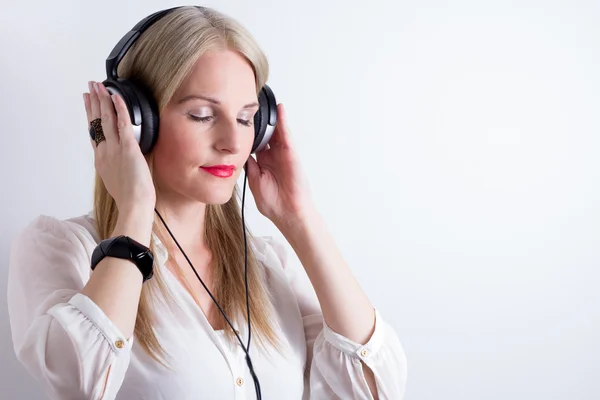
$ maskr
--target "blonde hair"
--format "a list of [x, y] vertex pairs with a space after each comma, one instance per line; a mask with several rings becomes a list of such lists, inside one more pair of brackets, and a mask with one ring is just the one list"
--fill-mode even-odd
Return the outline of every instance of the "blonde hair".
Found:
[[[189, 6], [172, 11], [148, 28], [127, 53], [118, 68], [119, 77], [132, 78], [144, 85], [154, 97], [160, 114], [189, 73], [197, 60], [205, 51], [230, 49], [238, 52], [246, 58], [254, 70], [257, 93], [266, 82], [269, 70], [267, 59], [247, 30], [236, 21], [210, 8], [199, 9]], [[247, 324], [244, 266], [245, 251], [241, 217], [236, 188], [231, 199], [224, 205], [206, 205], [205, 232], [208, 247], [212, 251], [213, 294], [232, 323], [235, 318], [241, 318]], [[272, 327], [270, 320], [273, 306], [268, 292], [261, 282], [261, 270], [250, 245], [252, 238], [248, 235], [248, 286], [253, 338], [257, 338], [258, 345], [267, 351], [267, 342], [280, 351], [278, 338]], [[163, 276], [155, 265], [155, 276], [143, 285], [137, 315], [134, 333], [137, 343], [155, 360], [164, 365], [166, 353], [157, 339], [153, 327], [155, 316], [153, 310], [154, 300], [170, 298]], [[96, 174], [94, 196], [94, 213], [100, 240], [110, 237], [118, 218], [118, 210], [114, 200], [105, 187], [100, 176]], [[233, 342], [237, 339], [217, 307], [211, 317], [217, 326], [224, 326], [226, 337]], [[155, 216], [153, 231], [163, 243], [167, 243], [161, 223]], [[182, 268], [171, 259], [179, 277], [183, 279]], [[153, 173], [153, 158], [151, 153], [145, 157]], [[151, 242], [151, 249], [155, 252], [155, 245]], [[193, 295], [188, 284], [186, 289]]]

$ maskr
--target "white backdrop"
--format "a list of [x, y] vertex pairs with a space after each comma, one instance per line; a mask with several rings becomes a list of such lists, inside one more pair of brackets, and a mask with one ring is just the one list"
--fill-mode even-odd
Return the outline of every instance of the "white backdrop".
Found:
[[[367, 294], [398, 332], [410, 362], [406, 400], [461, 400], [600, 399], [600, 133], [600, 1], [409, 1], [313, 1], [224, 0], [205, 3], [238, 19], [251, 30], [270, 58], [272, 74], [268, 83], [288, 109], [292, 130], [319, 207]], [[168, 1], [11, 1], [3, 5], [0, 15], [0, 85], [1, 91], [0, 138], [1, 227], [0, 234], [0, 397], [4, 399], [44, 399], [43, 394], [14, 357], [6, 308], [6, 275], [10, 245], [18, 230], [40, 213], [69, 218], [91, 208], [93, 167], [81, 94], [87, 90], [87, 81], [104, 79], [104, 60], [114, 45], [139, 19], [157, 10], [180, 4]], [[247, 213], [253, 234], [278, 235], [273, 226], [258, 214], [250, 200]]]

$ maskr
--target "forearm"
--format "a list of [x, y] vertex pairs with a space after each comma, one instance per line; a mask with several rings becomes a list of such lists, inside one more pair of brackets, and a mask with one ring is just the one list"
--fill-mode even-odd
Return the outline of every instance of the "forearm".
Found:
[[[142, 285], [143, 278], [141, 273], [134, 263], [130, 261], [113, 257], [106, 257], [98, 263], [89, 280], [81, 292], [87, 296], [99, 306], [108, 317], [128, 339], [133, 335]], [[144, 245], [149, 246], [152, 229], [152, 220], [147, 213], [137, 212], [130, 212], [121, 214], [111, 237], [126, 235], [130, 237]]]
[[314, 211], [300, 221], [286, 226], [278, 226], [281, 231], [294, 250], [305, 270], [315, 290], [326, 322], [332, 330], [360, 344], [365, 344], [373, 333], [375, 321], [375, 314], [373, 306], [361, 288], [341, 254], [323, 219], [318, 212]]
[[[375, 325], [375, 314], [373, 306], [361, 288], [341, 254], [323, 219], [317, 212], [313, 210], [308, 217], [304, 218], [299, 222], [279, 227], [301, 262], [314, 288], [321, 307], [324, 319], [332, 330], [349, 339], [360, 344], [366, 344], [372, 335]], [[370, 390], [375, 400], [379, 398], [375, 378], [371, 369], [363, 363], [363, 371]]]

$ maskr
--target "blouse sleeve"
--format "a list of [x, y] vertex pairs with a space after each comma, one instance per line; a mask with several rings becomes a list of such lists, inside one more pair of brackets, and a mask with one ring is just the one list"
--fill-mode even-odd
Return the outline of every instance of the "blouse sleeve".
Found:
[[130, 358], [132, 339], [127, 339], [96, 304], [88, 297], [80, 293], [90, 275], [90, 257], [96, 243], [73, 223], [46, 216], [39, 216], [20, 233], [12, 244], [8, 277], [8, 309], [14, 350], [18, 359], [33, 377], [41, 383], [46, 393], [53, 399], [114, 399], [122, 383]]
[[395, 331], [382, 317], [379, 311], [375, 308], [375, 329], [367, 343], [362, 345], [351, 340], [332, 330], [324, 320], [315, 291], [302, 266], [296, 258], [288, 259], [285, 247], [271, 238], [266, 238], [271, 248], [279, 260], [292, 289], [297, 299], [303, 322], [307, 344], [307, 366], [309, 370], [309, 388], [311, 400], [337, 399], [352, 400], [373, 399], [363, 371], [363, 362], [374, 372], [379, 400], [401, 400], [404, 396], [407, 377], [407, 361], [403, 347]]

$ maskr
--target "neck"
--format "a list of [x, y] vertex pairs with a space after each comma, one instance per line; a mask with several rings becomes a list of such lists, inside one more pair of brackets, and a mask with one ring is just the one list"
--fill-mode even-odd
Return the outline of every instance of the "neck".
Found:
[[[164, 220], [171, 232], [183, 249], [187, 252], [193, 252], [206, 247], [205, 226], [205, 220], [206, 204], [197, 201], [179, 197], [177, 198], [163, 195], [158, 199], [156, 208]], [[173, 239], [168, 234], [167, 240], [171, 241]], [[162, 225], [160, 218], [157, 224]]]

